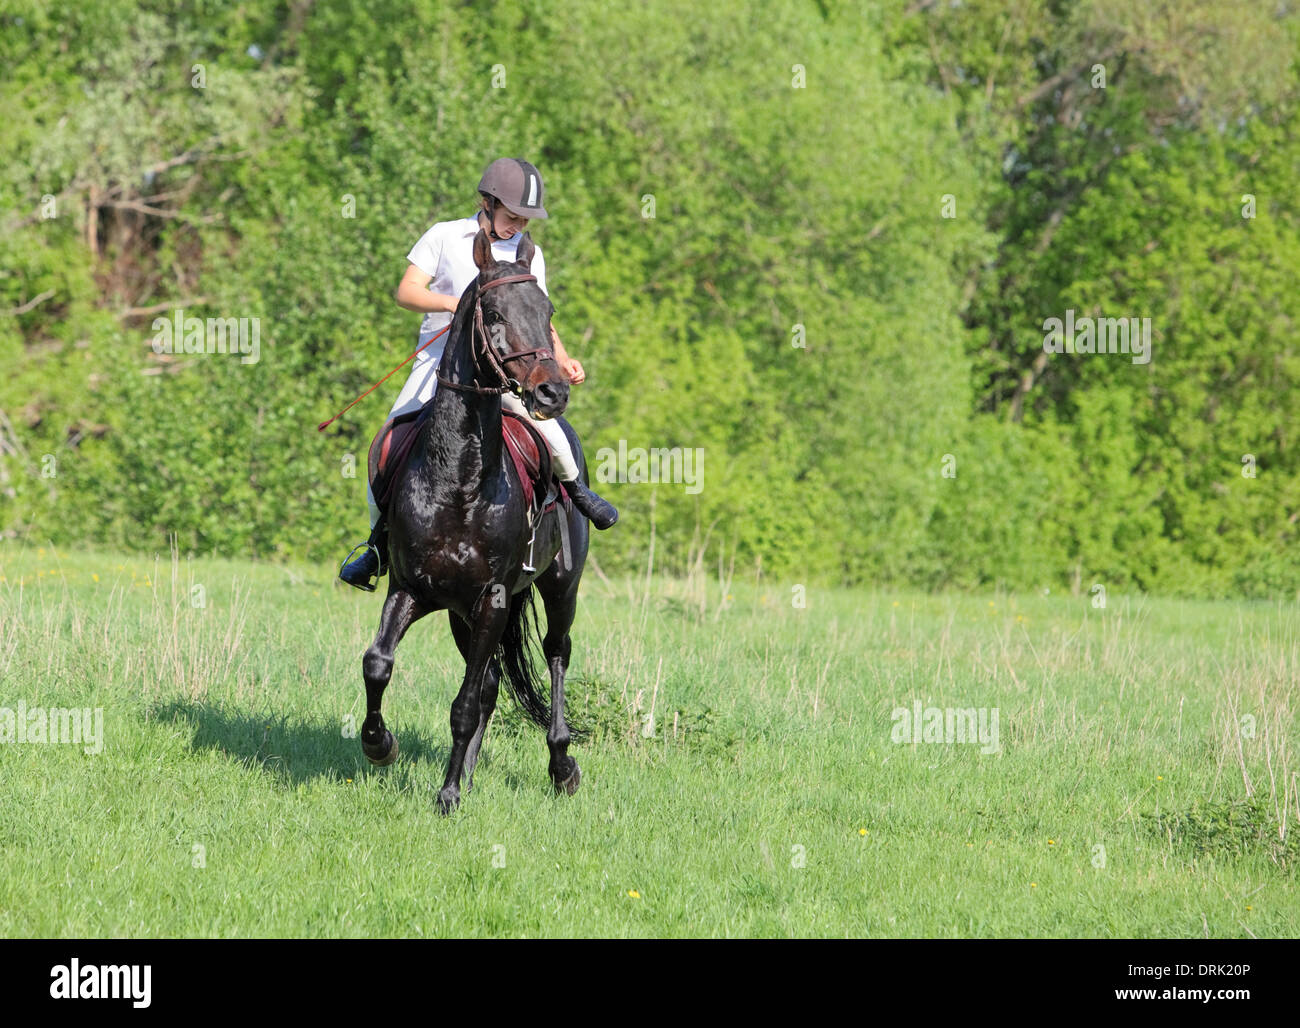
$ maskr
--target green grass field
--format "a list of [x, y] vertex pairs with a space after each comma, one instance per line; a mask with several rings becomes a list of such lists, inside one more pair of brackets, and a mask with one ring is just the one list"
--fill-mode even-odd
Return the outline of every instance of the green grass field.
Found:
[[[442, 613], [416, 624], [400, 648], [383, 711], [402, 748], [392, 768], [370, 769], [349, 729], [365, 715], [360, 657], [376, 629], [381, 598], [334, 585], [331, 570], [45, 550], [0, 549], [0, 706], [103, 708], [102, 746], [9, 741], [0, 747], [0, 936], [540, 936], [1267, 937], [1300, 935], [1296, 720], [1300, 618], [1295, 606], [1175, 602], [1111, 594], [1102, 610], [1087, 596], [937, 596], [808, 588], [801, 608], [795, 581], [606, 581], [589, 569], [575, 632], [569, 708], [593, 730], [574, 750], [584, 781], [573, 799], [551, 794], [543, 733], [520, 720], [504, 690], [472, 791], [450, 819], [434, 810], [449, 744], [448, 709], [463, 669]], [[893, 742], [894, 708], [997, 708], [999, 745]]]

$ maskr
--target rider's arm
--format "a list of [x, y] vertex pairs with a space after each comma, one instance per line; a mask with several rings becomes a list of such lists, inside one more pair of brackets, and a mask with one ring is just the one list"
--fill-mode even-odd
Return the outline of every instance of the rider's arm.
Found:
[[[579, 384], [585, 380], [585, 371], [580, 362], [570, 356], [552, 323], [550, 330], [552, 348], [555, 354], [557, 362], [572, 384]], [[530, 268], [531, 272], [536, 276], [541, 289], [549, 295], [546, 283], [546, 267], [541, 248], [537, 246]]]
[[394, 295], [397, 304], [405, 309], [417, 312], [455, 312], [458, 298], [453, 296], [429, 291], [427, 287], [432, 277], [411, 263], [407, 269]]
[[567, 373], [572, 384], [579, 384], [585, 380], [585, 371], [580, 362], [572, 358], [568, 353], [552, 323], [550, 327], [552, 347], [555, 353], [557, 361], [562, 369]]

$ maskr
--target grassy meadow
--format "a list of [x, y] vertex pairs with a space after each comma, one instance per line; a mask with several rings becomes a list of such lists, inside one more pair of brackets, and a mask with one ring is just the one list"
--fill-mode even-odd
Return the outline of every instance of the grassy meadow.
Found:
[[[1271, 937], [1300, 935], [1296, 719], [1300, 621], [1295, 605], [1169, 601], [1138, 596], [1030, 594], [943, 595], [822, 589], [763, 578], [607, 579], [589, 567], [574, 637], [570, 710], [591, 736], [572, 750], [584, 774], [575, 798], [551, 794], [543, 733], [520, 720], [504, 690], [472, 791], [450, 819], [434, 810], [449, 744], [448, 709], [463, 669], [442, 613], [416, 624], [400, 647], [383, 711], [402, 748], [392, 768], [371, 769], [352, 734], [365, 713], [360, 659], [376, 628], [381, 599], [336, 585], [332, 569], [6, 546], [0, 553], [0, 708], [103, 708], [100, 753], [79, 744], [0, 744], [0, 936], [510, 936]], [[996, 709], [999, 745], [894, 741], [896, 708]]]

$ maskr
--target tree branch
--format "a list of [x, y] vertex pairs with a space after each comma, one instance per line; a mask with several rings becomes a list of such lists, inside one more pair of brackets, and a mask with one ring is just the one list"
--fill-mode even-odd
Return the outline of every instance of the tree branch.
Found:
[[1023, 374], [1012, 397], [1010, 416], [1011, 422], [1018, 422], [1022, 420], [1024, 399], [1035, 383], [1045, 368], [1049, 358], [1049, 353], [1045, 350], [1037, 355], [1030, 369]]
[[1027, 93], [1016, 100], [1016, 107], [1021, 108], [1036, 101], [1051, 92], [1062, 83], [1075, 78], [1083, 72], [1091, 68], [1094, 64], [1101, 63], [1120, 52], [1123, 48], [1118, 44], [1108, 48], [1100, 54], [1049, 78]]
[[141, 202], [129, 200], [109, 200], [100, 202], [98, 206], [119, 209], [131, 210], [136, 212], [159, 217], [177, 219], [198, 224], [212, 224], [220, 220], [216, 215], [210, 215], [197, 217], [188, 215], [179, 210], [173, 209], [158, 208]]
[[122, 319], [145, 317], [179, 307], [202, 306], [210, 301], [205, 297], [193, 297], [182, 300], [173, 300], [145, 307], [128, 307], [119, 312], [118, 317]]
[[37, 295], [37, 296], [23, 304], [22, 304], [3, 313], [12, 316], [18, 316], [29, 312], [42, 303], [55, 295], [55, 290], [51, 289]]

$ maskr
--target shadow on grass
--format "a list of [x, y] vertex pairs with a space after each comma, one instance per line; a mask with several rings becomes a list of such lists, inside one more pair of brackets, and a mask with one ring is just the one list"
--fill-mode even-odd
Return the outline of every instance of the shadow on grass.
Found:
[[[289, 786], [320, 779], [341, 780], [386, 771], [372, 768], [363, 756], [359, 738], [344, 738], [340, 724], [304, 721], [287, 715], [233, 709], [189, 701], [173, 701], [151, 707], [149, 717], [160, 722], [186, 726], [194, 733], [189, 747], [195, 751], [214, 751], [251, 767], [258, 767]], [[390, 770], [406, 764], [430, 763], [445, 768], [448, 748], [434, 744], [416, 729], [390, 725], [400, 739], [400, 757]]]
[[[440, 787], [450, 753], [449, 744], [434, 744], [425, 734], [411, 726], [389, 722], [389, 728], [399, 737], [399, 759], [386, 769], [374, 768], [363, 756], [359, 738], [344, 738], [340, 724], [296, 720], [285, 714], [274, 715], [178, 700], [152, 706], [147, 713], [150, 720], [187, 727], [193, 734], [189, 747], [195, 752], [213, 751], [249, 767], [257, 767], [285, 788], [316, 780], [340, 782], [372, 775], [384, 776], [399, 787]], [[526, 745], [528, 740], [513, 739], [490, 728], [476, 773], [476, 782], [488, 775], [500, 775], [514, 789], [537, 788], [537, 780], [527, 780], [492, 759], [492, 745]], [[545, 760], [545, 739], [538, 734], [542, 740], [541, 759]]]

